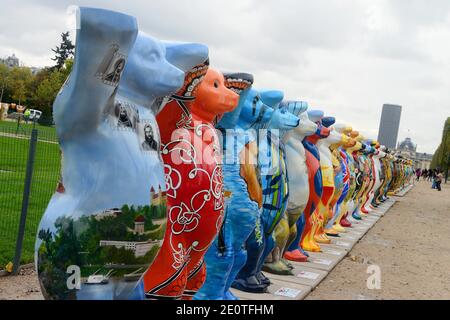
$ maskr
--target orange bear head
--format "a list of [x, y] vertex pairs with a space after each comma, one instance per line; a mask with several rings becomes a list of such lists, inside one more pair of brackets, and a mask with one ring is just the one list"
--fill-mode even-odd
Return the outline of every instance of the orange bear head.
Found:
[[205, 76], [199, 86], [197, 90], [196, 98], [191, 107], [191, 113], [203, 121], [212, 122], [221, 117], [224, 113], [232, 111], [237, 107], [239, 99], [239, 95], [227, 88], [223, 74], [215, 69], [209, 68]]

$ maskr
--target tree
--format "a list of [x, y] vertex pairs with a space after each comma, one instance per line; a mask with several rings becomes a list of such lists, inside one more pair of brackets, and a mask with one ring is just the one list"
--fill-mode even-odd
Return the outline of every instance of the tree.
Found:
[[50, 77], [42, 81], [37, 88], [35, 94], [34, 99], [35, 103], [38, 107], [43, 113], [45, 115], [51, 115], [51, 108], [54, 100], [62, 84], [61, 75], [59, 71], [55, 71], [49, 75]]
[[49, 257], [53, 255], [51, 244], [53, 240], [53, 236], [51, 231], [49, 229], [45, 230], [46, 229], [41, 229], [38, 234], [38, 238], [41, 240], [42, 240], [46, 250], [46, 253]]
[[73, 63], [72, 59], [68, 59], [64, 65], [64, 67], [60, 69], [51, 71], [47, 70], [43, 72], [43, 75], [38, 74], [36, 77], [42, 77], [41, 82], [37, 85], [33, 99], [35, 107], [43, 112], [43, 115], [52, 115], [52, 106], [57, 94], [66, 80], [72, 69]]
[[2, 64], [0, 64], [0, 103], [3, 102], [3, 95], [5, 91], [6, 88], [7, 90], [7, 82], [9, 71], [8, 67], [6, 65]]
[[62, 73], [64, 81], [65, 81], [70, 74], [72, 70], [73, 66], [73, 59], [71, 58], [66, 60], [64, 66], [60, 71]]
[[[439, 146], [433, 156], [431, 164], [431, 168], [439, 168], [444, 171], [448, 168], [450, 157], [450, 117], [448, 117], [444, 125], [444, 127], [440, 145]], [[447, 172], [445, 176], [447, 177]]]
[[30, 102], [33, 106], [36, 105], [35, 98], [35, 94], [38, 87], [44, 80], [49, 78], [51, 73], [52, 73], [52, 69], [48, 67], [47, 67], [40, 70], [34, 75], [29, 87], [31, 93], [32, 93], [31, 97]]
[[68, 32], [63, 32], [61, 35], [62, 40], [60, 46], [58, 46], [54, 49], [51, 50], [55, 53], [55, 57], [51, 59], [57, 63], [54, 67], [54, 68], [59, 70], [63, 67], [67, 59], [73, 57], [73, 53], [75, 47], [69, 38], [70, 33], [67, 31]]
[[7, 81], [7, 85], [11, 92], [11, 99], [19, 104], [23, 104], [26, 101], [31, 97], [29, 90], [30, 85], [33, 77], [30, 69], [25, 67], [15, 67], [10, 70], [8, 76]]
[[15, 82], [13, 87], [13, 91], [12, 98], [19, 103], [17, 104], [20, 105], [26, 101], [26, 93], [25, 82], [22, 80], [18, 80], [20, 81]]

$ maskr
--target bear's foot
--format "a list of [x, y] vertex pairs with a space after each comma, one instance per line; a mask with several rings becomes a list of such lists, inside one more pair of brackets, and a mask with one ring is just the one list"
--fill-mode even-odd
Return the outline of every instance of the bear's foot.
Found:
[[294, 267], [288, 260], [281, 258], [280, 262], [281, 261], [284, 265], [285, 263], [286, 267], [292, 270], [294, 269]]
[[230, 290], [227, 290], [224, 295], [224, 300], [239, 300], [239, 298], [234, 295]]
[[351, 227], [352, 227], [352, 223], [351, 225], [350, 221], [347, 220], [347, 218], [343, 218], [342, 220], [341, 218], [340, 224], [341, 226], [346, 228]]
[[270, 279], [267, 277], [266, 277], [261, 271], [256, 274], [256, 277], [260, 283], [265, 285], [269, 286], [271, 283]]
[[354, 212], [353, 214], [352, 212], [352, 217], [356, 220], [362, 220], [362, 218], [358, 213]]
[[251, 276], [245, 279], [238, 279], [238, 278], [233, 282], [232, 287], [239, 290], [246, 292], [255, 293], [266, 293], [267, 291], [268, 286], [259, 282], [256, 276]]
[[272, 263], [268, 263], [264, 264], [262, 269], [270, 273], [281, 275], [294, 275], [292, 271], [292, 269], [288, 268], [285, 264], [280, 261], [279, 261]]
[[307, 262], [308, 257], [305, 255], [299, 250], [292, 250], [294, 251], [289, 251], [285, 252], [284, 257], [286, 259], [291, 261], [300, 262]]

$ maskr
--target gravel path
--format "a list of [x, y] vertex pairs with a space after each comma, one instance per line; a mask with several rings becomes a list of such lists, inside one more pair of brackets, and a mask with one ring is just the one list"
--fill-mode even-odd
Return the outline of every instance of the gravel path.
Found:
[[[404, 197], [399, 197], [397, 202], [358, 243], [348, 255], [306, 299], [311, 300], [336, 299], [352, 300], [365, 299], [450, 299], [450, 185], [443, 185], [442, 193], [432, 189], [430, 183], [421, 181]], [[368, 266], [373, 264], [378, 265], [381, 271], [381, 290], [367, 289]]]
[[6, 276], [0, 277], [0, 300], [39, 300], [44, 299], [40, 291], [40, 286], [35, 272], [33, 268], [27, 269], [22, 269], [19, 275], [15, 276]]

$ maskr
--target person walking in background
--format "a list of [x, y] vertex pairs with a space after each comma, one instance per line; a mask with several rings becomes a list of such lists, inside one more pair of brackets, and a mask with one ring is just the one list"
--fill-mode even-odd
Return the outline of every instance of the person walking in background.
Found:
[[424, 171], [423, 169], [422, 175], [423, 181], [426, 181], [428, 179], [428, 175], [429, 169], [425, 169]]
[[24, 113], [24, 118], [27, 125], [28, 123], [29, 118], [30, 120], [30, 113], [31, 115], [30, 109], [27, 108]]
[[420, 181], [419, 180], [422, 174], [422, 172], [420, 168], [417, 168], [416, 171], [416, 181]]
[[441, 185], [443, 178], [443, 174], [440, 170], [438, 171], [437, 171], [436, 175], [434, 181], [435, 179], [435, 185], [437, 190], [440, 191], [441, 191]]
[[435, 175], [434, 170], [434, 169], [432, 170], [431, 168], [428, 175], [428, 181], [429, 181], [433, 182], [432, 188], [434, 188], [434, 173]]

